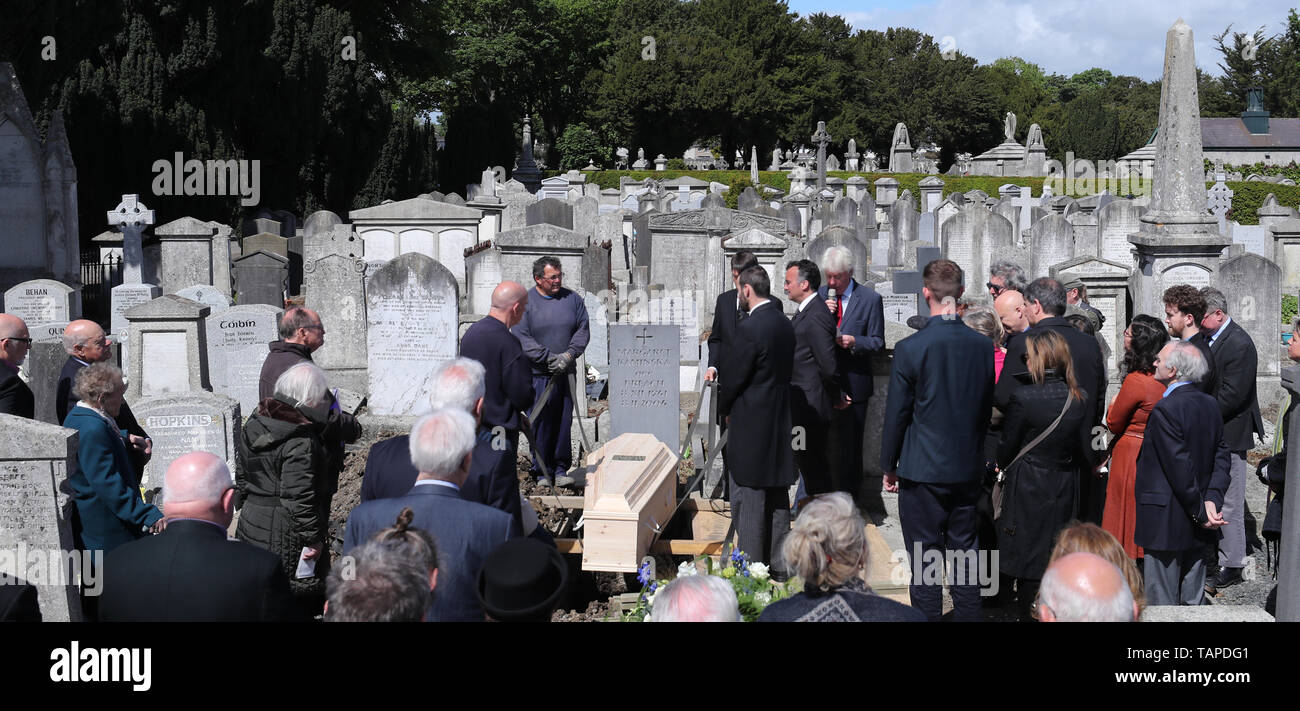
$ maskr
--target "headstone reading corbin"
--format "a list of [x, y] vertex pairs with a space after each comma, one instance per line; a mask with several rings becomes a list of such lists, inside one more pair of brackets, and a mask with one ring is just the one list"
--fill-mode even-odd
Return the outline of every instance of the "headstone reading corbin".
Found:
[[430, 395], [430, 378], [437, 363], [457, 357], [458, 349], [458, 285], [454, 274], [433, 259], [419, 253], [408, 253], [391, 260], [371, 277], [367, 291], [367, 340], [369, 363], [369, 406], [372, 413], [382, 415], [411, 415], [420, 403], [427, 403]]
[[611, 414], [611, 437], [630, 432], [652, 434], [676, 454], [680, 445], [679, 335], [677, 326], [611, 324], [610, 329], [610, 350], [611, 372], [609, 386], [609, 399]]
[[241, 409], [238, 402], [226, 396], [199, 390], [142, 399], [132, 404], [132, 411], [153, 441], [152, 457], [146, 466], [142, 485], [147, 500], [152, 500], [162, 485], [162, 478], [172, 461], [191, 451], [205, 451], [222, 457], [233, 477], [241, 465], [236, 444], [242, 427]]
[[174, 395], [210, 389], [206, 348], [206, 332], [202, 322], [210, 313], [210, 307], [170, 293], [132, 309], [124, 314], [130, 324], [130, 344], [132, 355], [126, 400], [133, 403], [140, 398]]
[[[0, 584], [12, 575], [37, 586], [39, 607], [44, 621], [82, 621], [77, 579], [69, 575], [69, 563], [74, 559], [80, 564], [84, 556], [76, 555], [70, 516], [72, 504], [66, 480], [69, 472], [75, 470], [78, 445], [78, 432], [60, 427], [9, 415], [0, 415]], [[32, 565], [38, 558], [43, 564]]]
[[268, 344], [278, 339], [277, 323], [282, 309], [264, 304], [242, 304], [205, 318], [207, 354], [210, 380], [214, 391], [239, 401], [242, 412], [251, 415], [258, 404], [260, 370], [269, 353]]

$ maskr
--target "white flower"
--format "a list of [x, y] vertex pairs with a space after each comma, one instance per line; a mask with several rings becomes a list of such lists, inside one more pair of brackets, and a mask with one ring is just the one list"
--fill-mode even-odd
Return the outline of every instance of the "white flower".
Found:
[[683, 577], [698, 575], [698, 570], [694, 562], [695, 561], [686, 561], [679, 564], [677, 571], [677, 577]]
[[769, 567], [760, 562], [754, 562], [749, 565], [749, 571], [752, 577], [758, 580], [766, 580], [769, 576]]
[[764, 591], [755, 593], [755, 602], [761, 605], [768, 605], [771, 601], [771, 593]]

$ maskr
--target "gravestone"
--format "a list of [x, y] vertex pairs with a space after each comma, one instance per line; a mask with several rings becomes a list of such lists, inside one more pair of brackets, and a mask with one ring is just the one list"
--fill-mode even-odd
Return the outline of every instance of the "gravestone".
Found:
[[279, 339], [277, 324], [283, 309], [263, 304], [241, 304], [205, 318], [207, 357], [210, 381], [214, 392], [230, 397], [239, 402], [242, 412], [251, 415], [257, 408], [261, 368], [269, 352], [268, 347], [270, 343]]
[[679, 350], [680, 360], [684, 362], [699, 362], [700, 341], [699, 304], [693, 299], [678, 293], [670, 293], [653, 294], [648, 300], [647, 309], [650, 324], [679, 326]]
[[919, 214], [915, 208], [915, 200], [909, 190], [905, 190], [889, 208], [890, 222], [891, 226], [890, 241], [889, 266], [902, 266], [904, 259], [904, 247], [908, 242], [917, 240], [919, 232]]
[[366, 296], [369, 370], [369, 408], [372, 413], [382, 415], [401, 415], [413, 413], [418, 405], [429, 401], [433, 371], [439, 363], [455, 358], [458, 353], [458, 314], [459, 292], [455, 275], [433, 259], [419, 253], [408, 253], [390, 261], [372, 276]]
[[1225, 261], [1220, 265], [1215, 285], [1223, 292], [1230, 317], [1244, 329], [1253, 341], [1259, 354], [1257, 369], [1258, 375], [1275, 376], [1280, 374], [1279, 360], [1277, 356], [1280, 333], [1283, 329], [1281, 322], [1282, 271], [1275, 263], [1256, 254], [1248, 253]]
[[547, 198], [527, 205], [525, 209], [525, 225], [551, 224], [569, 230], [574, 229], [573, 207], [567, 203], [555, 198]]
[[962, 268], [967, 291], [972, 291], [975, 285], [983, 283], [990, 264], [997, 259], [993, 254], [1004, 254], [1014, 246], [1011, 224], [1005, 218], [991, 213], [978, 202], [971, 202], [942, 224], [942, 249], [946, 257]]
[[[848, 228], [837, 226], [824, 230], [814, 239], [809, 242], [806, 248], [806, 258], [820, 264], [823, 260], [827, 250], [835, 246], [844, 246], [850, 251], [855, 269], [864, 270], [868, 264], [873, 264], [868, 247], [860, 240]], [[778, 281], [773, 281], [774, 289], [776, 284], [784, 282]], [[872, 241], [883, 243], [883, 239]]]
[[738, 209], [745, 212], [753, 212], [758, 207], [767, 205], [766, 201], [764, 201], [752, 185], [744, 189], [738, 197]]
[[364, 287], [365, 262], [361, 259], [334, 253], [313, 260], [305, 254], [304, 277], [305, 306], [316, 311], [328, 333], [325, 343], [313, 355], [314, 362], [330, 373], [331, 383], [358, 392], [365, 392], [367, 385], [367, 360], [366, 303]]
[[68, 356], [63, 347], [62, 334], [69, 322], [48, 322], [29, 329], [30, 336], [34, 341], [20, 369], [33, 393], [35, 405], [35, 419], [50, 424], [61, 424], [57, 418], [56, 403], [58, 378]]
[[238, 304], [243, 305], [262, 304], [279, 308], [284, 305], [289, 270], [287, 257], [261, 250], [247, 253], [235, 260], [232, 267], [232, 273]]
[[209, 285], [196, 285], [175, 291], [177, 295], [208, 306], [212, 309], [212, 313], [215, 314], [231, 307], [231, 299], [216, 288]]
[[[77, 466], [78, 432], [14, 416], [0, 414], [0, 581], [6, 576], [15, 576], [37, 586], [38, 602], [43, 621], [82, 621], [82, 614], [77, 581], [69, 575], [70, 552], [76, 550], [72, 530], [73, 504], [66, 478]], [[63, 560], [60, 573], [52, 577], [48, 559], [56, 555]], [[32, 568], [33, 554], [39, 554], [48, 564]], [[102, 551], [96, 561], [102, 563]]]
[[1051, 215], [1035, 223], [1031, 229], [1031, 249], [1032, 261], [1029, 280], [1048, 275], [1050, 269], [1053, 265], [1073, 259], [1075, 255], [1074, 229], [1066, 219], [1058, 215]]
[[170, 293], [129, 310], [125, 315], [130, 324], [130, 348], [133, 355], [130, 365], [127, 400], [134, 403], [137, 399], [182, 394], [194, 391], [211, 390], [206, 353], [206, 333], [202, 322], [210, 314], [210, 307]]
[[[122, 236], [122, 267], [123, 283], [110, 290], [111, 309], [110, 316], [110, 332], [123, 338], [128, 334], [129, 325], [124, 315], [126, 311], [157, 298], [163, 292], [159, 286], [143, 281], [144, 260], [142, 234], [144, 228], [155, 223], [155, 213], [138, 200], [138, 195], [122, 195], [122, 200], [116, 208], [107, 212], [107, 220], [110, 227], [116, 227]], [[129, 341], [122, 338], [121, 361], [128, 370], [132, 359]]]
[[21, 318], [30, 330], [42, 324], [54, 322], [66, 322], [80, 318], [80, 292], [58, 281], [46, 279], [38, 279], [19, 283], [4, 293], [3, 312]]
[[610, 326], [610, 360], [609, 403], [611, 414], [611, 438], [626, 433], [645, 433], [653, 435], [675, 453], [679, 451], [680, 388], [679, 355], [678, 349], [680, 338], [677, 326], [616, 324]]
[[288, 260], [289, 252], [287, 239], [274, 234], [266, 233], [260, 233], [243, 239], [241, 246], [242, 254], [247, 255], [257, 251], [262, 251], [283, 257]]
[[[590, 338], [584, 356], [588, 364], [594, 366], [603, 373], [607, 371], [609, 364], [609, 338], [610, 310], [604, 301], [596, 294], [580, 291], [588, 315]], [[605, 295], [612, 298], [611, 294], [606, 290]]]
[[195, 284], [211, 285], [228, 295], [230, 290], [229, 230], [219, 230], [219, 223], [203, 221], [190, 217], [183, 217], [153, 228], [153, 240], [147, 250], [152, 269], [146, 269], [146, 281], [153, 281], [166, 293], [175, 293], [179, 290]]
[[231, 398], [205, 391], [192, 391], [142, 399], [133, 403], [132, 412], [153, 441], [153, 451], [141, 484], [147, 500], [161, 488], [165, 472], [174, 460], [192, 451], [207, 451], [224, 460], [233, 478], [242, 466], [237, 446], [243, 419], [239, 403]]
[[599, 199], [589, 196], [584, 196], [576, 200], [573, 205], [572, 210], [574, 225], [573, 229], [581, 234], [594, 239], [596, 234], [596, 222], [599, 211]]
[[1269, 230], [1273, 240], [1273, 258], [1275, 262], [1282, 270], [1282, 289], [1288, 293], [1293, 293], [1300, 288], [1300, 218], [1289, 218], [1270, 226]]
[[1234, 244], [1243, 245], [1248, 252], [1271, 259], [1273, 255], [1273, 240], [1268, 227], [1263, 225], [1242, 225], [1232, 222], [1229, 227]]
[[918, 238], [922, 241], [928, 244], [936, 244], [936, 213], [932, 212], [922, 212], [918, 220]]
[[1121, 377], [1118, 366], [1123, 354], [1123, 334], [1131, 319], [1128, 307], [1128, 283], [1132, 270], [1123, 263], [1110, 261], [1086, 255], [1082, 255], [1065, 262], [1053, 265], [1049, 275], [1064, 283], [1076, 277], [1086, 285], [1088, 296], [1087, 302], [1101, 313], [1104, 318], [1103, 326], [1098, 335], [1110, 380], [1119, 383]]
[[1099, 255], [1103, 259], [1124, 264], [1132, 262], [1132, 247], [1127, 238], [1129, 234], [1137, 231], [1140, 227], [1140, 219], [1145, 209], [1126, 199], [1116, 199], [1101, 207], [1097, 211], [1098, 223]]

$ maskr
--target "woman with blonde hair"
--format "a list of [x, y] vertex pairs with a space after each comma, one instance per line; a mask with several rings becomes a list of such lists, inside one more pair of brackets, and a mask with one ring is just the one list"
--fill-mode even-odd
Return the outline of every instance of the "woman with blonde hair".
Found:
[[788, 569], [804, 581], [804, 592], [768, 605], [759, 617], [759, 622], [822, 622], [925, 621], [924, 615], [910, 607], [877, 595], [870, 590], [861, 576], [867, 563], [868, 549], [864, 522], [851, 497], [842, 491], [818, 496], [802, 507], [783, 543], [783, 552]]
[[1057, 532], [1077, 516], [1079, 469], [1088, 460], [1090, 431], [1086, 417], [1090, 394], [1081, 389], [1076, 381], [1069, 349], [1064, 337], [1047, 328], [1024, 333], [1029, 382], [1019, 385], [1013, 393], [1006, 411], [997, 456], [1002, 478], [1002, 508], [996, 522], [1000, 572], [1017, 579], [1017, 594], [1023, 620], [1032, 619], [1032, 607]]
[[1074, 521], [1060, 532], [1049, 560], [1049, 565], [1062, 556], [1078, 552], [1092, 553], [1109, 561], [1121, 571], [1137, 605], [1139, 616], [1145, 605], [1144, 585], [1143, 580], [1136, 566], [1116, 537], [1103, 528], [1094, 524]]

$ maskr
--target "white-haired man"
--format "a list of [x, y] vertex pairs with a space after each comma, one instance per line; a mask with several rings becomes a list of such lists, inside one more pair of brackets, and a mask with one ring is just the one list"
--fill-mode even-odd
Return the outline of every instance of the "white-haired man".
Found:
[[439, 558], [438, 594], [429, 608], [428, 621], [483, 621], [484, 614], [475, 590], [475, 577], [489, 553], [506, 540], [521, 535], [518, 520], [503, 511], [463, 499], [459, 492], [469, 475], [475, 442], [475, 423], [473, 417], [461, 409], [448, 407], [438, 409], [417, 421], [411, 430], [409, 442], [410, 456], [420, 474], [407, 496], [367, 501], [353, 509], [347, 521], [344, 553], [369, 540], [374, 533], [390, 526], [403, 509], [409, 507], [415, 513], [411, 525], [430, 532], [438, 544]]
[[[362, 502], [383, 498], [399, 497], [409, 492], [419, 474], [410, 458], [409, 435], [400, 435], [372, 445], [368, 455], [360, 495]], [[441, 362], [432, 373], [429, 411], [443, 407], [459, 409], [471, 415], [480, 425], [484, 398], [485, 368], [477, 361], [463, 357]], [[469, 496], [467, 490], [462, 490], [462, 495], [471, 500], [489, 503], [481, 498]], [[480, 428], [479, 442], [484, 439]]]
[[1095, 554], [1084, 552], [1077, 552], [1063, 556], [1049, 566], [1039, 587], [1038, 600], [1039, 619], [1044, 622], [1133, 622], [1137, 619], [1138, 607], [1123, 575], [1115, 565]]
[[[56, 387], [56, 416], [59, 423], [64, 422], [69, 412], [76, 406], [79, 399], [73, 391], [73, 386], [77, 373], [90, 365], [111, 360], [112, 356], [111, 341], [98, 323], [84, 319], [71, 321], [64, 331], [62, 337], [63, 347], [68, 356], [61, 371]], [[152, 442], [133, 414], [128, 403], [124, 401], [115, 419], [118, 429], [125, 430], [132, 436], [127, 444], [128, 455], [139, 477], [143, 477], [144, 468], [151, 458]]]
[[1217, 542], [1221, 536], [1219, 529], [1227, 523], [1220, 513], [1230, 481], [1230, 453], [1223, 439], [1223, 424], [1216, 399], [1188, 385], [1202, 381], [1209, 369], [1196, 344], [1173, 340], [1161, 350], [1155, 362], [1155, 379], [1168, 388], [1150, 413], [1138, 458], [1135, 481], [1136, 519], [1134, 542], [1146, 550], [1143, 573], [1147, 602], [1151, 605], [1202, 604], [1206, 574], [1204, 548]]
[[655, 622], [741, 622], [738, 606], [739, 602], [732, 587], [725, 579], [711, 575], [693, 575], [676, 578], [655, 595], [650, 619]]
[[237, 622], [290, 620], [294, 609], [287, 579], [277, 556], [256, 546], [226, 538], [233, 515], [235, 490], [225, 461], [213, 454], [196, 450], [174, 460], [165, 473], [163, 492], [165, 526], [162, 533], [119, 546], [108, 555], [103, 566], [103, 591], [99, 604], [100, 621], [210, 621]]
[[862, 443], [865, 437], [869, 399], [873, 391], [872, 355], [884, 347], [883, 304], [881, 296], [871, 287], [857, 282], [853, 279], [854, 267], [852, 254], [845, 246], [830, 247], [821, 257], [820, 266], [827, 282], [818, 289], [818, 294], [836, 320], [836, 344], [837, 378], [843, 385], [850, 404], [848, 408], [834, 411], [829, 439], [831, 451], [839, 453], [838, 461], [832, 463], [832, 488], [857, 497], [861, 483], [863, 464]]

